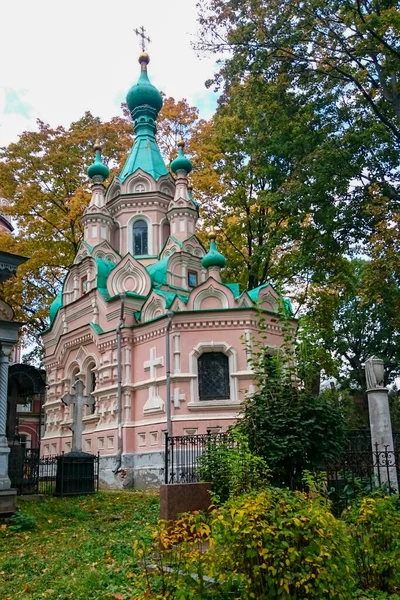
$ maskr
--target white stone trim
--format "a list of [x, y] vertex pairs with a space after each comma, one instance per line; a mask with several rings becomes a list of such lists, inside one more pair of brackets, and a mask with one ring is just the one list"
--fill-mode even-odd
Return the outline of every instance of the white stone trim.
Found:
[[[198, 408], [197, 405], [212, 408], [213, 406], [220, 407], [222, 402], [226, 402], [223, 406], [240, 404], [238, 392], [237, 378], [236, 374], [237, 370], [237, 351], [231, 346], [224, 342], [215, 342], [211, 341], [199, 343], [189, 354], [189, 367], [192, 378], [190, 384], [190, 400], [187, 404], [188, 408]], [[229, 363], [230, 399], [225, 401], [217, 400], [208, 400], [200, 402], [198, 384], [198, 360], [201, 355], [207, 352], [222, 352], [229, 358]]]
[[222, 291], [218, 290], [212, 285], [206, 289], [202, 291], [195, 297], [194, 301], [194, 305], [193, 310], [201, 310], [201, 304], [203, 300], [209, 297], [214, 297], [218, 298], [221, 302], [222, 306], [217, 308], [221, 308], [225, 309], [229, 308], [229, 303], [228, 298]]
[[148, 242], [147, 255], [152, 255], [153, 249], [153, 223], [148, 215], [140, 212], [138, 212], [130, 218], [127, 224], [127, 251], [133, 256], [135, 256], [134, 252], [133, 241], [133, 227], [135, 222], [139, 220], [144, 220], [147, 224], [147, 240]]

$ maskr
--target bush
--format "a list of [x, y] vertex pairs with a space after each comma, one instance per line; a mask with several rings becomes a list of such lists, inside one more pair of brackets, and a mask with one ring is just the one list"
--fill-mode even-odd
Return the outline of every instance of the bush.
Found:
[[218, 564], [220, 573], [236, 571], [245, 575], [248, 585], [249, 597], [265, 599], [342, 599], [351, 598], [353, 590], [353, 563], [350, 552], [350, 541], [343, 524], [339, 521], [319, 502], [311, 502], [304, 494], [269, 488], [263, 492], [228, 501], [214, 516], [212, 523], [212, 532], [215, 549], [215, 560]]
[[344, 514], [344, 519], [348, 524], [351, 532], [353, 543], [353, 551], [356, 562], [357, 572], [359, 579], [359, 585], [364, 589], [376, 589], [386, 592], [395, 592], [400, 590], [400, 517], [399, 496], [388, 497], [377, 493], [375, 496], [362, 498], [359, 502]]
[[260, 600], [351, 600], [354, 589], [354, 565], [350, 551], [350, 541], [344, 524], [337, 520], [321, 503], [309, 501], [304, 494], [269, 488], [261, 492], [230, 499], [225, 505], [213, 511], [209, 517], [198, 514], [184, 516], [171, 527], [162, 522], [155, 536], [152, 553], [145, 562], [158, 565], [154, 571], [145, 570], [145, 575], [141, 575], [143, 588], [139, 597], [189, 599], [209, 598], [249, 600], [253, 598]]
[[36, 518], [32, 515], [26, 514], [21, 512], [17, 512], [11, 517], [8, 528], [11, 531], [19, 532], [24, 531], [28, 531], [33, 530], [36, 526]]
[[213, 438], [211, 435], [205, 451], [198, 459], [198, 467], [200, 480], [212, 483], [213, 499], [216, 504], [222, 503], [230, 497], [235, 497], [266, 485], [268, 473], [268, 467], [263, 459], [252, 454], [250, 450], [246, 436], [238, 430], [232, 430], [228, 438], [221, 442], [220, 438]]

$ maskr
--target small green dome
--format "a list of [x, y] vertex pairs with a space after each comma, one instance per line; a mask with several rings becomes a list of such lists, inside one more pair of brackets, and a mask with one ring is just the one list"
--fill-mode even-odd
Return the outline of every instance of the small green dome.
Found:
[[213, 266], [221, 268], [225, 267], [227, 262], [225, 257], [220, 253], [218, 251], [216, 246], [215, 239], [211, 239], [210, 248], [208, 253], [203, 257], [202, 262], [202, 266], [205, 268], [213, 267]]
[[55, 318], [58, 311], [62, 306], [62, 292], [60, 291], [50, 306], [49, 313], [50, 321], [50, 325], [52, 324]]
[[184, 154], [184, 143], [182, 139], [178, 143], [178, 156], [172, 162], [170, 166], [171, 170], [176, 174], [180, 170], [182, 170], [189, 174], [193, 167], [189, 159], [186, 158]]
[[149, 106], [155, 110], [157, 115], [163, 104], [162, 96], [155, 86], [152, 85], [148, 77], [147, 70], [147, 65], [150, 59], [147, 53], [142, 53], [139, 58], [139, 62], [142, 68], [138, 82], [129, 89], [126, 98], [126, 102], [131, 113], [140, 106]]
[[101, 148], [98, 142], [96, 140], [95, 149], [95, 162], [91, 165], [89, 167], [87, 171], [88, 176], [91, 180], [96, 176], [100, 176], [103, 180], [108, 178], [110, 173], [108, 167], [102, 162], [101, 153]]

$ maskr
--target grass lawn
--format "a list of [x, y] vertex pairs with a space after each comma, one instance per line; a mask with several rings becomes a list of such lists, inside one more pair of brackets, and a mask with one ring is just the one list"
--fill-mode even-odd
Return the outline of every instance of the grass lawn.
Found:
[[19, 500], [21, 526], [29, 526], [29, 515], [35, 518], [33, 530], [17, 531], [4, 524], [0, 526], [0, 600], [72, 599], [77, 600], [124, 600], [130, 598], [134, 590], [132, 586], [133, 574], [139, 569], [133, 555], [133, 544], [135, 540], [150, 541], [150, 529], [157, 521], [159, 513], [158, 495], [151, 492], [124, 491], [120, 492], [101, 492], [96, 495], [67, 498], [45, 497], [39, 501]]

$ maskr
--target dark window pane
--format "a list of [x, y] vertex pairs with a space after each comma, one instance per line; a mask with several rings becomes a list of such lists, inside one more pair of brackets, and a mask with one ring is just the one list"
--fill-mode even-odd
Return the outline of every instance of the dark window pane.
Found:
[[209, 352], [201, 355], [198, 361], [199, 387], [199, 396], [200, 400], [226, 399], [230, 399], [229, 378], [229, 359], [225, 354], [217, 352]]
[[197, 287], [197, 273], [195, 272], [189, 271], [188, 274], [188, 283], [189, 287]]
[[134, 223], [133, 228], [133, 237], [134, 255], [148, 255], [148, 236], [147, 223], [143, 220], [139, 220]]

